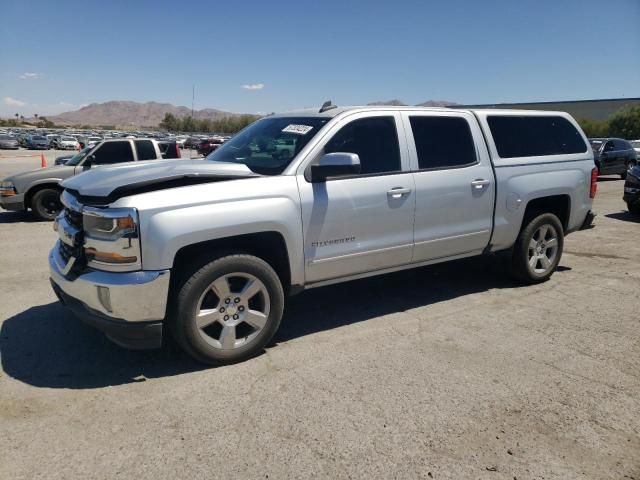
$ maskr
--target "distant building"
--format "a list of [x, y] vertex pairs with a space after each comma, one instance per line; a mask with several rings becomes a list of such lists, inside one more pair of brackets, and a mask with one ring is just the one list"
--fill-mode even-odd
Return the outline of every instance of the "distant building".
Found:
[[507, 109], [528, 109], [541, 110], [562, 111], [567, 112], [577, 119], [600, 120], [605, 120], [622, 108], [633, 106], [640, 106], [640, 98], [625, 98], [609, 99], [541, 102], [517, 103], [486, 104], [482, 105], [455, 105], [455, 108], [484, 108]]

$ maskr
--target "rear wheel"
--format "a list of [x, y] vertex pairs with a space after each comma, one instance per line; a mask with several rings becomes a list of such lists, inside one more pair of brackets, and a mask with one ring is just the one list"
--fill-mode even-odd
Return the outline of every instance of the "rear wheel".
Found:
[[45, 188], [35, 193], [31, 201], [32, 214], [41, 220], [53, 220], [62, 209], [62, 205], [60, 201], [60, 193], [57, 189], [49, 188]]
[[179, 288], [173, 313], [169, 321], [172, 332], [178, 344], [196, 360], [213, 365], [234, 363], [251, 357], [261, 352], [279, 328], [284, 306], [284, 292], [277, 273], [264, 261], [251, 255], [228, 255], [212, 261], [193, 273]]
[[526, 283], [539, 283], [547, 280], [554, 272], [561, 258], [564, 240], [563, 228], [558, 218], [554, 214], [546, 213], [537, 216], [529, 221], [520, 233], [513, 249], [511, 271], [515, 278]]

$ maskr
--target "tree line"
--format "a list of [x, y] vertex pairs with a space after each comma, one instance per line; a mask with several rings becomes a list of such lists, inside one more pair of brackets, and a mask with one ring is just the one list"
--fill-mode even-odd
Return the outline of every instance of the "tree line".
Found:
[[587, 137], [617, 137], [630, 140], [640, 139], [640, 106], [634, 106], [621, 109], [606, 120], [594, 120], [580, 119], [578, 122], [585, 133]]
[[[5, 127], [19, 127], [25, 123], [24, 116], [16, 114], [16, 119], [0, 119], [0, 126]], [[54, 128], [55, 124], [51, 121], [46, 118], [41, 116], [35, 115], [36, 120], [32, 122], [27, 122], [28, 124], [33, 125], [37, 127], [44, 128]]]
[[189, 116], [183, 117], [178, 117], [170, 113], [166, 113], [159, 126], [161, 129], [173, 132], [199, 132], [206, 133], [210, 132], [223, 133], [235, 133], [261, 117], [254, 115], [242, 115], [225, 117], [218, 119], [195, 119]]

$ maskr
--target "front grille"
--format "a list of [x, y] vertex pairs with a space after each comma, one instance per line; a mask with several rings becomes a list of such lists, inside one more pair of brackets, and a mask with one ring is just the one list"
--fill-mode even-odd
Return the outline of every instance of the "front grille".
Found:
[[60, 246], [59, 252], [64, 261], [67, 262], [69, 261], [70, 257], [74, 256], [75, 250], [74, 248], [68, 245], [63, 242], [59, 242]]
[[83, 222], [82, 221], [82, 214], [68, 208], [64, 208], [64, 214], [65, 218], [70, 225], [82, 231]]

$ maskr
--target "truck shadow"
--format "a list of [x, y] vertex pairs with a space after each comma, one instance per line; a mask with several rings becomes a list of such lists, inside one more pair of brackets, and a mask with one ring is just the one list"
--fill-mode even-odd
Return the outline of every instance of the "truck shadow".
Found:
[[[36, 387], [79, 389], [87, 389], [141, 382], [147, 379], [177, 375], [208, 368], [191, 360], [174, 348], [151, 351], [129, 351], [116, 346], [101, 333], [83, 324], [57, 302], [30, 308], [4, 321], [0, 330], [0, 356], [4, 372], [15, 379]], [[386, 275], [308, 291], [290, 299], [281, 328], [272, 345], [330, 329], [361, 322], [384, 315], [433, 304], [469, 294], [497, 288], [518, 288], [497, 266], [498, 262], [489, 258], [475, 258]]]
[[0, 210], [0, 224], [19, 223], [38, 223], [45, 222], [35, 218], [35, 217], [28, 212], [24, 211], [17, 212], [11, 211]]
[[32, 307], [4, 321], [0, 330], [0, 356], [4, 372], [15, 379], [36, 387], [79, 389], [89, 389], [144, 381], [149, 378], [170, 376], [205, 368], [178, 353], [172, 353], [165, 350], [141, 351], [131, 351], [123, 349], [109, 341], [102, 333], [83, 324], [57, 302], [44, 305]]
[[508, 275], [494, 257], [476, 257], [409, 270], [306, 291], [290, 299], [280, 330], [275, 340], [282, 342], [314, 333], [364, 321], [381, 316], [400, 312], [447, 301], [454, 298], [498, 288], [516, 288], [520, 287]]
[[640, 223], [640, 216], [631, 213], [627, 211], [621, 211], [619, 212], [605, 214], [605, 217], [628, 222], [635, 223]]

